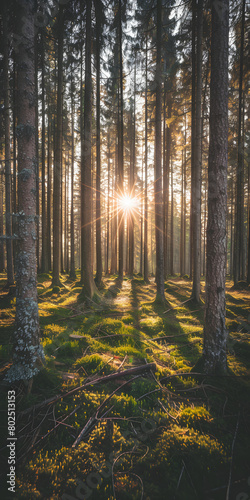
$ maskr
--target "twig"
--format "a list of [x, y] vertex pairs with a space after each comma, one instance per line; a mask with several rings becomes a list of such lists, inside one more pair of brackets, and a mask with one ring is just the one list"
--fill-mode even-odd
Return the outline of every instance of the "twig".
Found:
[[181, 480], [184, 470], [184, 469], [185, 468], [183, 464], [181, 471], [178, 481], [176, 491], [178, 491]]
[[[101, 420], [98, 416], [99, 413], [112, 397], [117, 392], [123, 387], [128, 384], [131, 380], [128, 380], [129, 381], [126, 381], [120, 386], [113, 391], [99, 406], [95, 414], [91, 417], [90, 418], [74, 442], [72, 446], [72, 448], [76, 448], [91, 427], [96, 424], [98, 420]], [[138, 375], [132, 379], [133, 381], [134, 380], [140, 375]]]
[[193, 488], [197, 499], [199, 500], [196, 489], [193, 482], [188, 470], [186, 465], [183, 459], [182, 462], [186, 470], [188, 476], [190, 480], [190, 482]]
[[[175, 338], [183, 336], [187, 336], [188, 335], [187, 333], [183, 333], [183, 334], [174, 335], [170, 336], [163, 336], [151, 339], [149, 340], [153, 341], [157, 341], [156, 342], [167, 339], [175, 339]], [[191, 332], [194, 333], [199, 333], [197, 332]]]
[[229, 476], [228, 485], [227, 487], [226, 500], [229, 500], [231, 483], [232, 472], [233, 458], [234, 447], [237, 435], [239, 425], [239, 421], [240, 413], [239, 411], [238, 415], [235, 432], [232, 444], [231, 453], [231, 459]]
[[118, 373], [124, 364], [127, 358], [127, 354], [126, 354], [123, 360], [119, 366], [117, 370]]
[[172, 310], [177, 308], [186, 303], [192, 300], [192, 298], [190, 298], [181, 303], [175, 306], [171, 307], [167, 310], [162, 313], [165, 314]]
[[[158, 403], [166, 414], [171, 418], [176, 421], [177, 419], [177, 418], [171, 415], [167, 410], [161, 401], [158, 399]], [[178, 487], [177, 488], [178, 490]]]

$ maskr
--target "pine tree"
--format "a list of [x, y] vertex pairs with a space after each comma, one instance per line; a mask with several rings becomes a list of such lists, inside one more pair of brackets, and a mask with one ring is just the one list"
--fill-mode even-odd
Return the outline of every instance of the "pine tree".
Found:
[[226, 352], [227, 334], [225, 323], [225, 289], [226, 267], [226, 221], [227, 199], [227, 167], [228, 145], [228, 42], [229, 20], [229, 0], [223, 0], [219, 11], [216, 0], [213, 0], [212, 5], [211, 69], [210, 98], [210, 138], [208, 172], [208, 206], [206, 292], [204, 336], [204, 368], [207, 373], [225, 372], [227, 368], [227, 356]]
[[37, 160], [35, 138], [36, 131], [35, 124], [35, 92], [34, 43], [34, 24], [35, 4], [34, 0], [17, 0], [16, 5], [18, 12], [17, 28], [20, 42], [17, 63], [17, 96], [18, 110], [17, 114], [18, 160], [18, 195], [19, 203], [18, 226], [17, 268], [16, 277], [16, 323], [13, 344], [13, 364], [5, 377], [9, 382], [20, 381], [31, 381], [33, 377], [40, 369], [44, 361], [43, 349], [39, 342], [39, 325], [37, 283], [36, 243], [36, 164]]

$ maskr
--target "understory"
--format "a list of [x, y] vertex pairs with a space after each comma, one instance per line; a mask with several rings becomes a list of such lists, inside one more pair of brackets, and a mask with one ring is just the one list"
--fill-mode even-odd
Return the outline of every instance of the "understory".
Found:
[[[152, 277], [147, 285], [139, 275], [124, 279], [122, 284], [113, 276], [104, 278], [98, 301], [83, 302], [81, 296], [80, 273], [74, 282], [62, 274], [62, 288], [52, 287], [50, 274], [39, 275], [38, 286], [41, 341], [46, 355], [46, 367], [34, 378], [31, 392], [27, 395], [21, 386], [16, 387], [17, 403], [17, 470], [15, 499], [56, 499], [71, 500], [85, 498], [105, 500], [223, 500], [250, 499], [250, 343], [249, 288], [233, 290], [233, 283], [228, 280], [226, 289], [228, 341], [228, 375], [224, 377], [208, 377], [193, 369], [202, 354], [204, 303], [198, 306], [190, 299], [192, 282], [187, 278], [170, 277], [165, 286], [166, 306], [155, 303], [156, 286]], [[15, 301], [2, 289], [0, 301], [1, 380], [11, 365], [12, 334], [14, 329]], [[1, 434], [3, 453], [1, 468], [1, 479], [5, 484], [8, 452], [6, 445], [7, 411], [1, 411]], [[1, 386], [2, 409], [7, 407], [7, 387]], [[5, 275], [1, 274], [0, 285], [4, 285]], [[204, 302], [204, 282], [202, 280], [202, 298]], [[5, 498], [13, 498], [13, 494], [6, 493]]]

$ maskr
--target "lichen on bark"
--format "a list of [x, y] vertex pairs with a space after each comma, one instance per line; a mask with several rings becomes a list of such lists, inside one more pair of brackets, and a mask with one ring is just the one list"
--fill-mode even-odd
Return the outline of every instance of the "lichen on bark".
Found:
[[18, 163], [18, 189], [19, 211], [17, 215], [18, 237], [16, 268], [16, 321], [13, 339], [13, 365], [5, 376], [5, 381], [11, 383], [18, 381], [29, 381], [41, 368], [45, 361], [43, 350], [39, 338], [39, 324], [37, 282], [36, 242], [36, 182], [37, 166], [35, 136], [35, 89], [34, 44], [34, 0], [17, 0], [20, 16], [17, 24], [20, 35], [19, 56], [17, 63], [17, 114]]

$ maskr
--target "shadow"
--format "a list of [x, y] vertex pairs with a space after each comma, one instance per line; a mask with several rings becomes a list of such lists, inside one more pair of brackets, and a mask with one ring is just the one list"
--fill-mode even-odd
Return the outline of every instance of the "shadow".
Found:
[[111, 283], [111, 285], [103, 292], [103, 296], [106, 298], [115, 298], [121, 290], [122, 286], [122, 280], [118, 277], [116, 277]]

